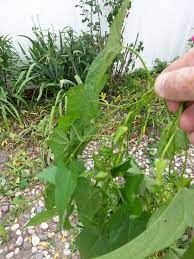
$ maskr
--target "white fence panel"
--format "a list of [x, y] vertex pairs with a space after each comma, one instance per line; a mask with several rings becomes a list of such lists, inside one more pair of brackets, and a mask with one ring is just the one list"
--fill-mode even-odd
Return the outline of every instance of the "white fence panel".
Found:
[[[127, 22], [125, 37], [126, 42], [133, 42], [135, 39], [138, 32], [140, 33], [140, 37], [144, 42], [145, 49], [143, 55], [149, 67], [153, 65], [153, 61], [157, 58], [165, 59], [170, 61], [182, 53], [185, 49], [186, 42], [192, 33], [192, 27], [194, 27], [194, 17], [193, 13], [194, 9], [194, 0], [133, 0], [131, 13]], [[43, 28], [47, 28], [52, 26], [57, 30], [64, 28], [66, 26], [71, 26], [79, 32], [81, 28], [81, 21], [78, 9], [75, 9], [75, 3], [79, 0], [1, 0], [0, 7], [1, 14], [0, 17], [0, 33], [12, 35], [16, 41], [22, 41], [22, 39], [17, 37], [17, 35], [24, 34], [30, 35], [33, 19], [37, 22], [37, 15], [39, 18]]]

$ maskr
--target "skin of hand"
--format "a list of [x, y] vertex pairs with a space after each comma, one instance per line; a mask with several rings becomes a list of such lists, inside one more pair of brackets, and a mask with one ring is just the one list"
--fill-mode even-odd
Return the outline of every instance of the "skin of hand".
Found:
[[184, 56], [173, 63], [162, 72], [157, 79], [155, 84], [155, 88], [156, 94], [162, 98], [166, 99], [168, 107], [171, 112], [177, 112], [180, 106], [180, 103], [184, 102], [186, 103], [186, 107], [184, 111], [181, 116], [180, 122], [180, 126], [184, 131], [188, 133], [189, 140], [194, 146], [194, 48], [187, 52]]

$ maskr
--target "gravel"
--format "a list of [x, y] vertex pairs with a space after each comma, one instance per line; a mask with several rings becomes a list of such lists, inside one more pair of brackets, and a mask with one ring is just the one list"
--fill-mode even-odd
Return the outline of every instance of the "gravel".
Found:
[[23, 237], [21, 236], [19, 236], [16, 241], [16, 245], [20, 247], [23, 243]]
[[11, 226], [11, 230], [14, 232], [19, 229], [20, 225], [18, 224], [13, 224], [15, 225]]
[[40, 242], [40, 238], [38, 236], [34, 235], [32, 237], [32, 245], [34, 246], [38, 246]]
[[[18, 195], [22, 195], [34, 201], [30, 205], [29, 211], [27, 210], [19, 217], [18, 221], [14, 219], [10, 220], [6, 228], [11, 237], [9, 241], [1, 246], [0, 242], [0, 258], [4, 258], [7, 259], [12, 258], [16, 259], [21, 258], [32, 259], [67, 258], [78, 259], [80, 254], [74, 251], [74, 245], [73, 247], [74, 239], [72, 235], [69, 231], [56, 232], [59, 221], [58, 215], [48, 222], [44, 222], [36, 227], [23, 228], [30, 218], [31, 218], [45, 209], [45, 205], [41, 195], [40, 197], [43, 186], [37, 185], [36, 187], [27, 189], [18, 193]], [[129, 147], [129, 152], [131, 156], [135, 158], [140, 167], [145, 171], [145, 173], [150, 175], [153, 171], [154, 156], [156, 155], [157, 151], [155, 147], [155, 140], [153, 139], [144, 138], [140, 146], [136, 146], [136, 140], [131, 140]], [[92, 169], [94, 165], [92, 158], [92, 153], [98, 153], [99, 142], [92, 141], [88, 146], [84, 152], [83, 159], [88, 170]], [[7, 198], [0, 195], [0, 223], [5, 216], [8, 215], [12, 208], [15, 208]], [[192, 177], [194, 180], [194, 147], [190, 147], [186, 170], [186, 177]], [[179, 155], [175, 157], [175, 162], [177, 173], [182, 171], [184, 160], [184, 155]], [[34, 198], [37, 194], [39, 198], [36, 201]], [[1, 161], [1, 152], [0, 154], [0, 163]]]

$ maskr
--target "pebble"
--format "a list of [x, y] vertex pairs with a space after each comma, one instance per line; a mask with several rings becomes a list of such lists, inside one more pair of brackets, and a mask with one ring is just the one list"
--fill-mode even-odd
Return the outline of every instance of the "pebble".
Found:
[[187, 167], [186, 172], [187, 174], [191, 174], [192, 173], [192, 169], [188, 168]]
[[32, 245], [31, 244], [28, 240], [25, 240], [23, 244], [23, 248], [26, 250], [27, 250], [31, 249]]
[[47, 230], [49, 226], [48, 225], [46, 222], [43, 222], [43, 224], [42, 222], [40, 226], [42, 230]]
[[65, 244], [65, 248], [67, 251], [70, 247], [70, 245], [67, 241]]
[[32, 247], [32, 252], [34, 255], [37, 251], [38, 250], [37, 247]]
[[14, 244], [11, 244], [8, 249], [10, 251], [12, 251], [14, 248]]
[[19, 236], [16, 241], [16, 245], [19, 246], [21, 246], [23, 243], [23, 237], [21, 236]]
[[55, 216], [54, 218], [53, 216], [53, 220], [56, 224], [57, 223], [59, 222], [59, 216]]
[[0, 219], [2, 219], [2, 215], [3, 217], [1, 210], [0, 212]]
[[39, 206], [43, 208], [44, 206], [44, 202], [41, 200], [40, 199], [38, 203], [39, 205]]
[[16, 231], [16, 235], [21, 236], [22, 233], [20, 229], [19, 229]]
[[33, 255], [31, 259], [43, 259], [44, 257], [42, 253], [38, 253], [38, 254]]
[[14, 232], [19, 229], [20, 225], [18, 224], [14, 224], [11, 228], [12, 231]]
[[40, 242], [40, 238], [38, 236], [34, 235], [32, 237], [32, 245], [34, 246], [38, 246], [38, 245]]
[[64, 250], [63, 253], [65, 256], [69, 256], [71, 253], [71, 251], [69, 250]]
[[4, 253], [3, 252], [3, 249], [0, 249], [0, 254]]
[[31, 213], [35, 213], [36, 209], [37, 208], [33, 207], [32, 206]]
[[27, 231], [29, 235], [33, 235], [35, 232], [35, 230], [31, 228], [28, 228]]
[[46, 257], [48, 255], [48, 251], [42, 251], [43, 255]]
[[39, 213], [43, 211], [43, 208], [39, 206], [36, 208], [37, 213], [38, 212]]
[[8, 213], [9, 207], [8, 205], [4, 205], [2, 208], [2, 210], [5, 214], [7, 211]]
[[11, 252], [6, 255], [6, 259], [10, 259], [13, 258], [14, 254], [13, 250], [12, 252]]
[[55, 233], [53, 232], [49, 232], [47, 235], [49, 239], [50, 239], [55, 236]]
[[17, 255], [19, 253], [20, 249], [18, 246], [14, 251], [14, 254]]

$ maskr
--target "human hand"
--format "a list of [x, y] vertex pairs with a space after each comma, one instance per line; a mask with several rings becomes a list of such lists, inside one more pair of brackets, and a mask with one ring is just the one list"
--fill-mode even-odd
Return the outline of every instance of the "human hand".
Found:
[[193, 48], [181, 58], [173, 63], [166, 69], [162, 73], [157, 79], [155, 85], [155, 90], [158, 95], [163, 98], [167, 100], [168, 109], [172, 112], [177, 112], [180, 106], [181, 102], [186, 102], [186, 107], [180, 118], [180, 126], [184, 131], [188, 133], [188, 136], [191, 143], [194, 144], [194, 48]]

